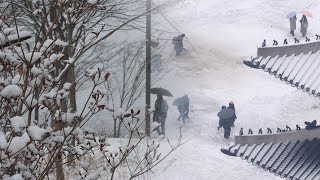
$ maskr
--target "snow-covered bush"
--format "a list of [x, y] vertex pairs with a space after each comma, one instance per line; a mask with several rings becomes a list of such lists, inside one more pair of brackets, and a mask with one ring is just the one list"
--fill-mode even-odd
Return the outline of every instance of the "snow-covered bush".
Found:
[[[93, 115], [102, 111], [113, 111], [111, 107], [106, 100], [107, 91], [102, 86], [108, 79], [111, 73], [103, 72], [101, 68], [86, 69], [86, 78], [91, 84], [91, 92], [88, 97], [82, 97], [87, 99], [83, 109], [77, 109], [75, 94], [75, 76], [74, 69], [78, 61], [98, 43], [108, 38], [118, 30], [133, 20], [143, 15], [130, 19], [133, 15], [131, 10], [127, 15], [125, 7], [131, 6], [136, 1], [128, 0], [74, 1], [68, 0], [38, 1], [16, 0], [4, 0], [0, 5], [0, 10], [4, 15], [0, 22], [0, 172], [0, 179], [42, 179], [55, 177], [60, 180], [65, 179], [64, 169], [69, 162], [77, 162], [81, 164], [81, 157], [92, 156], [94, 151], [100, 151], [107, 161], [109, 170], [113, 172], [126, 161], [132, 151], [136, 146], [132, 140], [137, 139], [137, 143], [146, 138], [144, 134], [139, 131], [140, 121], [136, 116], [140, 113], [133, 111], [128, 114], [122, 114], [121, 120], [130, 133], [128, 145], [118, 149], [119, 153], [110, 153], [106, 142], [107, 136], [96, 137], [95, 131], [85, 128], [85, 125]], [[88, 170], [87, 166], [83, 165], [84, 172], [77, 174], [84, 179], [96, 179], [100, 177], [100, 173], [95, 170]], [[129, 175], [129, 177], [135, 177], [141, 175], [147, 169]], [[104, 22], [112, 22], [112, 24], [100, 25]], [[147, 165], [151, 162], [152, 158], [148, 158]], [[76, 166], [69, 166], [78, 170]], [[154, 146], [150, 153], [155, 151]], [[110, 21], [105, 21], [110, 17]], [[109, 175], [113, 177], [113, 173]]]

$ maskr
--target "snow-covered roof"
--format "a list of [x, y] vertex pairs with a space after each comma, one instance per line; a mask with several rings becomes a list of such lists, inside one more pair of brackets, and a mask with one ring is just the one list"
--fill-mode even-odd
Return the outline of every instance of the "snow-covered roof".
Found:
[[222, 152], [228, 155], [233, 156], [241, 157], [241, 159], [253, 164], [253, 165], [268, 171], [283, 178], [292, 179], [296, 179], [313, 180], [320, 179], [320, 140], [317, 138], [310, 140], [304, 140], [290, 141], [282, 143], [255, 144], [251, 145], [246, 144], [242, 145], [239, 144], [233, 145], [226, 149], [221, 149]]
[[250, 67], [264, 70], [264, 71], [269, 73], [269, 74], [274, 76], [282, 81], [284, 81], [292, 86], [302, 90], [307, 93], [316, 97], [320, 97], [320, 50], [316, 52], [311, 51], [304, 53], [279, 56], [281, 55], [272, 56], [274, 55], [266, 56], [267, 57], [261, 56], [249, 60], [245, 60], [243, 63]]
[[[307, 180], [320, 179], [320, 141], [319, 137], [320, 129], [312, 130], [305, 130], [305, 129], [293, 131], [281, 133], [272, 133], [264, 135], [251, 135], [235, 136], [235, 143], [227, 148], [220, 150], [224, 153], [231, 156], [236, 156], [254, 165], [277, 175], [283, 178], [292, 179], [303, 179]], [[268, 73], [292, 86], [302, 90], [307, 93], [316, 97], [320, 97], [320, 42], [318, 42], [271, 47], [258, 48], [258, 56], [249, 60], [245, 60], [244, 64], [252, 68], [261, 69]]]

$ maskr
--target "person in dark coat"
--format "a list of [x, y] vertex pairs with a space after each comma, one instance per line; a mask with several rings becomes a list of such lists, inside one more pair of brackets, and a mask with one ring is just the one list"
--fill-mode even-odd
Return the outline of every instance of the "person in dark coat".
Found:
[[293, 17], [289, 19], [290, 23], [290, 33], [293, 37], [294, 36], [294, 32], [296, 29], [296, 21], [297, 19], [295, 15], [294, 17]]
[[[222, 126], [224, 129], [224, 138], [228, 139], [230, 136], [231, 129], [230, 124], [231, 123], [230, 119], [224, 119], [220, 118], [219, 121], [218, 131]], [[222, 106], [221, 110], [226, 109], [226, 106]]]
[[301, 27], [300, 32], [302, 33], [302, 37], [305, 37], [307, 33], [308, 23], [307, 17], [304, 15], [303, 15], [300, 21]]
[[182, 118], [184, 125], [185, 123], [185, 119], [190, 117], [188, 117], [189, 109], [189, 100], [188, 95], [184, 95], [182, 98], [182, 103], [177, 106], [179, 107], [177, 107], [180, 114], [180, 117], [179, 115], [178, 120], [180, 120]]
[[[233, 127], [234, 125], [234, 123], [237, 118], [236, 113], [234, 115], [230, 120], [230, 126]], [[236, 112], [235, 109], [234, 103], [235, 102], [231, 101], [230, 100], [228, 108], [235, 110], [233, 111]]]
[[[226, 120], [221, 118], [219, 118], [219, 122], [218, 131], [222, 126], [223, 128], [223, 124], [224, 124]], [[226, 106], [222, 106], [221, 110], [226, 109]]]
[[184, 48], [183, 45], [183, 39], [185, 36], [185, 34], [182, 34], [180, 35], [176, 38], [175, 39], [174, 49], [176, 52], [176, 56], [180, 56]]
[[[153, 117], [153, 121], [155, 121], [161, 124], [160, 127], [157, 128], [157, 131], [158, 135], [162, 135], [161, 134], [165, 135], [165, 124], [167, 116], [168, 106], [167, 102], [164, 100], [162, 95], [157, 95], [157, 98], [155, 102], [155, 111]], [[161, 131], [160, 129], [161, 127]]]

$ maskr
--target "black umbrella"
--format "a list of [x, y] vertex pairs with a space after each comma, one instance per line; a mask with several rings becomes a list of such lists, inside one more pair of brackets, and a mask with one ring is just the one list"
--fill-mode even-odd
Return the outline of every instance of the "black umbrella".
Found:
[[227, 119], [231, 118], [235, 115], [235, 111], [233, 109], [229, 108], [224, 108], [226, 109], [222, 109], [217, 115], [220, 119]]
[[173, 97], [173, 96], [168, 90], [161, 88], [151, 88], [151, 94], [155, 94], [165, 96]]

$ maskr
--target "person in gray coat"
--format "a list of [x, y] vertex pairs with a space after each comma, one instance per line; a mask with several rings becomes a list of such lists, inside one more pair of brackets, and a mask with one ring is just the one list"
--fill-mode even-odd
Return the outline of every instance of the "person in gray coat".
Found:
[[296, 21], [297, 19], [295, 15], [294, 17], [293, 17], [289, 19], [290, 23], [290, 33], [293, 37], [294, 36], [294, 32], [296, 29]]
[[305, 37], [307, 33], [308, 23], [307, 17], [304, 15], [303, 15], [300, 21], [301, 27], [300, 32], [302, 33], [302, 37]]

